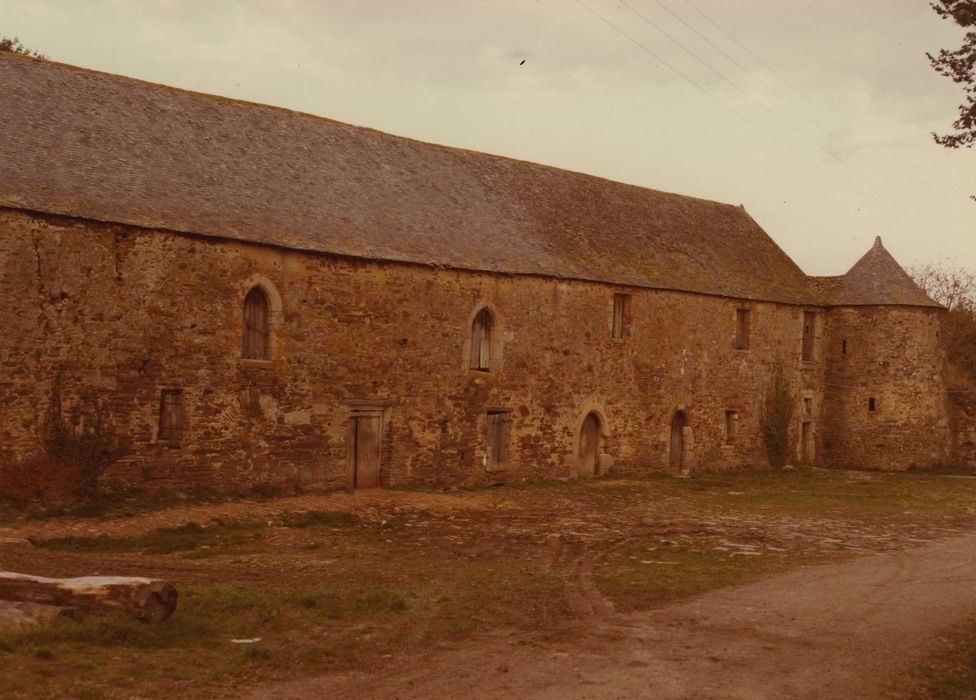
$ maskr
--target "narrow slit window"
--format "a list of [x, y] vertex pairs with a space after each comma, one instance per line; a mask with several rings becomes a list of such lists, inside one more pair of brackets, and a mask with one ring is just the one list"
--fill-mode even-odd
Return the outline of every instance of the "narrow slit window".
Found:
[[871, 396], [868, 400], [868, 409], [871, 413], [872, 412], [876, 411], [876, 398]]
[[847, 354], [847, 340], [843, 339], [841, 344], [841, 348], [842, 354]]
[[179, 389], [167, 389], [162, 391], [160, 405], [158, 440], [172, 444], [178, 444], [182, 441], [184, 420], [183, 392]]
[[815, 312], [804, 311], [803, 314], [802, 354], [803, 361], [812, 361], [814, 358], [815, 318]]
[[612, 338], [618, 339], [628, 337], [630, 333], [631, 295], [618, 293], [614, 294], [613, 301]]
[[492, 353], [492, 344], [494, 329], [494, 319], [489, 309], [482, 309], [475, 317], [472, 324], [471, 339], [470, 368], [474, 370], [487, 372], [491, 369]]
[[253, 287], [245, 297], [243, 312], [242, 357], [246, 359], [270, 360], [270, 344], [269, 305], [267, 296], [261, 288]]
[[749, 309], [736, 309], [736, 325], [735, 348], [743, 350], [750, 348], [751, 314]]
[[725, 410], [725, 438], [724, 440], [726, 444], [732, 444], [735, 440], [737, 429], [738, 413], [734, 410]]

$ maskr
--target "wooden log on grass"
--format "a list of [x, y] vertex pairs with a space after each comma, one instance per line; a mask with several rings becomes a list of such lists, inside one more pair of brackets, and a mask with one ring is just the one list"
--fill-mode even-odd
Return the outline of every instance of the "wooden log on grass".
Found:
[[0, 600], [20, 601], [75, 609], [91, 612], [120, 611], [138, 620], [146, 622], [162, 622], [176, 610], [178, 595], [172, 584], [161, 580], [133, 577], [92, 576], [62, 579], [41, 577], [11, 572], [0, 572]]
[[62, 607], [27, 602], [0, 600], [0, 631], [23, 628], [47, 622], [63, 615], [70, 614], [70, 609]]

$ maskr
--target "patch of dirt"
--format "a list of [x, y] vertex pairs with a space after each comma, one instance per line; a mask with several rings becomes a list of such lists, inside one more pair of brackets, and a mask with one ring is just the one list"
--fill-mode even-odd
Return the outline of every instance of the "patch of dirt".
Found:
[[905, 697], [904, 673], [916, 657], [927, 652], [936, 634], [976, 612], [976, 535], [968, 535], [920, 548], [862, 558], [850, 562], [812, 567], [744, 586], [715, 591], [649, 612], [592, 619], [574, 628], [575, 634], [557, 637], [506, 632], [443, 646], [435, 651], [387, 659], [373, 672], [352, 672], [261, 687], [244, 697], [251, 700], [337, 698], [418, 700], [431, 697], [530, 698], [541, 700], [636, 698], [672, 699], [749, 698], [837, 699]]
[[[830, 667], [848, 637], [861, 634], [855, 613], [890, 634], [893, 621], [869, 606], [872, 598], [893, 605], [914, 605], [911, 599], [890, 597], [898, 587], [954, 586], [910, 568], [912, 551], [972, 530], [976, 482], [915, 482], [905, 477], [833, 473], [804, 476], [746, 475], [697, 482], [600, 480], [441, 493], [375, 490], [309, 495], [274, 500], [182, 505], [125, 517], [73, 518], [13, 522], [0, 529], [0, 569], [58, 577], [100, 573], [165, 578], [188, 588], [225, 584], [257, 589], [348, 590], [390, 589], [410, 601], [395, 633], [383, 630], [353, 631], [373, 640], [331, 664], [344, 669], [377, 669], [375, 673], [352, 672], [290, 685], [265, 686], [268, 697], [316, 697], [322, 692], [350, 698], [359, 683], [376, 689], [373, 697], [473, 696], [478, 697], [822, 697], [789, 693], [831, 677]], [[169, 552], [34, 549], [17, 538], [133, 538], [192, 523], [217, 523], [255, 523], [246, 540]], [[693, 599], [724, 608], [688, 608], [694, 602], [665, 603], [706, 587], [734, 583], [791, 566], [853, 559], [886, 551], [884, 575], [856, 574], [830, 589], [833, 568], [811, 569], [798, 579], [778, 577], [721, 592], [738, 598], [709, 593]], [[682, 579], [661, 593], [645, 592], [642, 573], [672, 569], [678, 554], [709, 575], [717, 568], [748, 570], [748, 575], [695, 587]], [[245, 684], [309, 671], [266, 663], [214, 681], [235, 698]], [[283, 522], [304, 522], [287, 516], [311, 511], [352, 512], [359, 523], [286, 527]], [[781, 694], [756, 694], [763, 673], [775, 681], [780, 667], [791, 671], [796, 687], [770, 682]], [[805, 658], [809, 646], [821, 667], [804, 682], [804, 669], [791, 664]], [[865, 663], [886, 662], [866, 641], [848, 651], [867, 654]], [[896, 565], [904, 555], [914, 578], [903, 580]], [[199, 697], [212, 697], [219, 687], [193, 689]], [[822, 619], [826, 627], [816, 634], [804, 624]], [[954, 615], [966, 607], [949, 595]], [[888, 643], [881, 633], [868, 641]], [[794, 602], [801, 617], [788, 614]], [[845, 633], [828, 636], [830, 626]]]
[[81, 537], [104, 536], [116, 538], [131, 537], [165, 528], [179, 527], [191, 522], [205, 524], [213, 521], [236, 522], [250, 522], [273, 521], [288, 513], [325, 510], [354, 512], [369, 520], [381, 520], [394, 516], [401, 510], [438, 514], [463, 512], [484, 507], [477, 492], [462, 495], [373, 489], [353, 492], [344, 491], [260, 501], [245, 500], [219, 503], [205, 503], [171, 507], [162, 510], [108, 519], [78, 518], [60, 518], [49, 520], [33, 521], [0, 527], [0, 537], [26, 537], [40, 539], [72, 536]]

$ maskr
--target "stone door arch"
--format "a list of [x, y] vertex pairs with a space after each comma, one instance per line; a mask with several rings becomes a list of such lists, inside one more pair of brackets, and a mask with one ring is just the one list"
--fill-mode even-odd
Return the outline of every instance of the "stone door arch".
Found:
[[599, 459], [602, 425], [600, 418], [596, 412], [591, 411], [586, 415], [580, 428], [578, 456], [578, 475], [586, 477], [599, 475]]
[[674, 415], [671, 424], [669, 455], [669, 463], [671, 471], [676, 474], [682, 473], [686, 470], [685, 455], [686, 451], [685, 440], [685, 429], [688, 423], [687, 416], [683, 410], [678, 410]]

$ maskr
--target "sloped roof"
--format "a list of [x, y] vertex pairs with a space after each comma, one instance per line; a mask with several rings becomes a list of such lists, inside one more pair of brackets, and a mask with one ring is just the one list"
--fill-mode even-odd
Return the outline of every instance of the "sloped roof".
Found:
[[647, 189], [533, 163], [420, 142], [293, 111], [201, 94], [50, 62], [0, 53], [0, 206], [240, 240], [329, 254], [475, 270], [550, 276], [799, 304], [819, 304], [821, 291], [741, 207]]
[[929, 298], [896, 261], [882, 244], [881, 237], [877, 236], [871, 249], [843, 276], [815, 278], [825, 304], [835, 306], [868, 305], [904, 305], [942, 307], [938, 303]]

